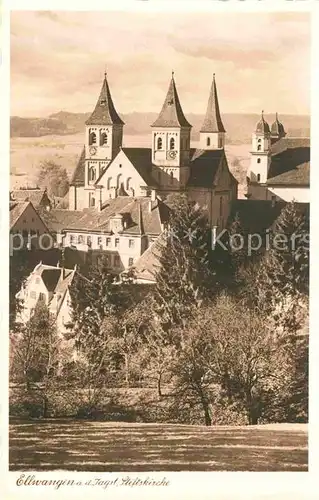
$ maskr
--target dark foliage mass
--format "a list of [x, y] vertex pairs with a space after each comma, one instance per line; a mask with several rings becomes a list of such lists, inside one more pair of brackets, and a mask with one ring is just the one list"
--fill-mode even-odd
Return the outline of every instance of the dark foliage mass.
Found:
[[[78, 419], [113, 420], [202, 424], [255, 424], [269, 422], [306, 422], [308, 417], [308, 336], [302, 333], [308, 314], [308, 283], [309, 263], [306, 220], [294, 203], [288, 204], [277, 221], [273, 231], [288, 236], [290, 242], [294, 234], [298, 234], [293, 248], [274, 248], [261, 251], [257, 258], [248, 258], [244, 248], [237, 252], [225, 241], [226, 249], [212, 248], [208, 223], [204, 213], [182, 196], [172, 201], [170, 220], [160, 251], [160, 265], [156, 285], [145, 287], [134, 284], [134, 276], [128, 276], [125, 282], [118, 282], [103, 259], [78, 272], [70, 290], [74, 316], [68, 327], [69, 333], [62, 338], [57, 333], [53, 318], [44, 306], [38, 307], [29, 322], [20, 329], [11, 329], [11, 380], [19, 386], [12, 391], [10, 412], [12, 416], [36, 417], [41, 416], [71, 416]], [[16, 303], [15, 294], [23, 277], [23, 263], [11, 261], [15, 272], [11, 282], [10, 305], [13, 314], [20, 305]], [[229, 228], [228, 238], [241, 231], [241, 222], [236, 218]]]
[[52, 161], [43, 161], [40, 165], [38, 169], [37, 176], [37, 183], [39, 187], [46, 188], [49, 196], [53, 198], [54, 197], [59, 197], [63, 198], [67, 194], [69, 187], [68, 175], [65, 168], [63, 168], [59, 165]]

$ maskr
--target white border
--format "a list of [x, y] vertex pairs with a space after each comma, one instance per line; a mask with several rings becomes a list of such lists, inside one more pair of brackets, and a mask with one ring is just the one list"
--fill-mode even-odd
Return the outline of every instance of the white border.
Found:
[[[318, 63], [319, 59], [319, 0], [247, 0], [243, 2], [238, 0], [151, 0], [147, 1], [139, 0], [116, 1], [96, 0], [77, 2], [67, 5], [65, 0], [4, 0], [3, 22], [1, 30], [2, 52], [0, 106], [1, 139], [0, 144], [0, 164], [1, 180], [0, 185], [1, 203], [0, 222], [1, 230], [0, 247], [2, 251], [0, 260], [1, 292], [1, 304], [0, 317], [2, 341], [0, 373], [2, 383], [1, 420], [1, 467], [0, 492], [5, 500], [13, 498], [64, 497], [82, 498], [93, 494], [94, 498], [104, 498], [108, 496], [113, 500], [127, 497], [141, 499], [173, 498], [192, 499], [235, 499], [255, 500], [314, 499], [318, 497], [316, 493], [316, 470], [318, 465], [319, 443], [319, 434], [316, 428], [319, 423], [318, 398], [319, 365], [318, 312], [319, 268], [318, 264], [319, 232], [316, 227], [316, 215], [319, 211], [319, 153], [318, 149], [319, 123], [318, 107], [319, 79]], [[311, 189], [312, 193], [311, 220], [311, 266], [312, 270], [311, 283], [311, 302], [310, 343], [311, 347], [310, 364], [311, 368], [310, 385], [311, 398], [310, 405], [310, 473], [266, 473], [236, 472], [148, 473], [128, 474], [133, 477], [165, 477], [170, 479], [171, 485], [167, 488], [123, 488], [106, 490], [77, 488], [61, 488], [58, 492], [46, 487], [20, 488], [14, 485], [19, 473], [7, 472], [7, 437], [8, 337], [8, 270], [8, 223], [7, 202], [9, 187], [9, 91], [9, 10], [75, 10], [82, 11], [123, 10], [138, 11], [167, 10], [169, 5], [169, 11], [217, 11], [221, 12], [312, 11], [313, 40], [312, 53], [312, 158]], [[37, 478], [69, 478], [108, 477], [113, 474], [51, 472], [49, 473], [37, 473]], [[114, 472], [113, 476], [124, 476]]]

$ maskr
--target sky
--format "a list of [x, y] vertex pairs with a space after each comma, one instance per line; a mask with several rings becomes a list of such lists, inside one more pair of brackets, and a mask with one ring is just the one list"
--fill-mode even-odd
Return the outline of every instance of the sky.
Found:
[[59, 111], [88, 112], [94, 108], [106, 69], [113, 99], [118, 113], [145, 112], [160, 112], [173, 70], [184, 114], [205, 112], [213, 73], [215, 72], [221, 111], [225, 113], [259, 113], [263, 109], [266, 113], [310, 114], [310, 16], [306, 13], [261, 13], [167, 12], [100, 12], [16, 11], [11, 13], [11, 115], [42, 117]]

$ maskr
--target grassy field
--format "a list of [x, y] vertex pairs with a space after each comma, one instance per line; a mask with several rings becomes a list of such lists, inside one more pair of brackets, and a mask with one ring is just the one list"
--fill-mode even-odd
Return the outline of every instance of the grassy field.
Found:
[[9, 466], [10, 470], [62, 470], [106, 472], [119, 471], [131, 472], [136, 471], [306, 471], [308, 458], [307, 445], [307, 424], [278, 424], [250, 427], [211, 427], [163, 424], [150, 424], [66, 421], [49, 420], [36, 422], [18, 422], [10, 424], [10, 441]]
[[[75, 168], [77, 159], [81, 152], [83, 146], [84, 134], [79, 134], [60, 136], [45, 136], [36, 138], [22, 137], [12, 138], [10, 143], [11, 181], [11, 189], [28, 186], [33, 186], [36, 182], [36, 176], [38, 167], [43, 160], [51, 160], [65, 168], [70, 178]], [[243, 199], [245, 187], [246, 174], [249, 163], [250, 153], [250, 144], [226, 145], [226, 153], [230, 169], [239, 182], [239, 197]], [[133, 136], [124, 136], [124, 146], [137, 147], [150, 147], [150, 136], [143, 136], [135, 135]], [[193, 142], [191, 147], [197, 147], [199, 143]]]

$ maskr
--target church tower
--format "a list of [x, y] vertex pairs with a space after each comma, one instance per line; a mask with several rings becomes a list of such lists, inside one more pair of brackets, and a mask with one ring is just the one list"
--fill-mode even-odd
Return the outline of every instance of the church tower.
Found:
[[251, 160], [249, 172], [249, 177], [251, 182], [265, 183], [267, 181], [267, 177], [270, 164], [271, 156], [271, 144], [270, 129], [268, 123], [265, 121], [262, 110], [261, 120], [257, 123], [255, 132], [252, 135], [252, 141]]
[[274, 122], [271, 127], [271, 144], [272, 144], [276, 142], [287, 135], [286, 134], [283, 124], [279, 121], [278, 117], [278, 113], [276, 113], [276, 117]]
[[123, 127], [124, 123], [118, 114], [113, 103], [107, 79], [107, 75], [105, 73], [101, 91], [94, 110], [90, 117], [86, 122], [85, 147], [85, 179], [84, 183], [88, 198], [87, 206], [96, 206], [95, 199], [95, 195], [93, 186], [106, 167], [119, 151], [122, 145], [123, 131]]
[[220, 149], [224, 148], [225, 142], [225, 129], [221, 117], [219, 107], [215, 77], [214, 73], [206, 112], [204, 121], [200, 131], [200, 142], [199, 149], [210, 150]]
[[153, 175], [162, 188], [180, 188], [186, 185], [189, 175], [190, 149], [190, 138], [191, 126], [185, 117], [179, 99], [174, 78], [174, 72], [172, 75], [167, 94], [161, 111], [158, 117], [152, 125], [152, 153]]

